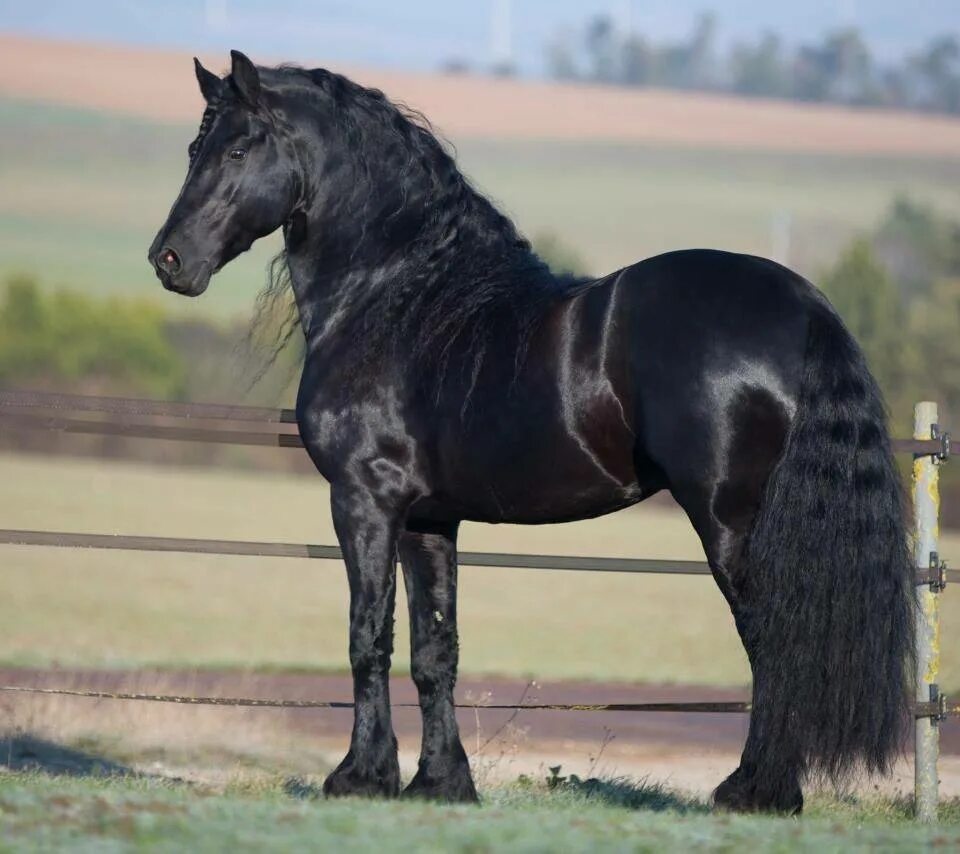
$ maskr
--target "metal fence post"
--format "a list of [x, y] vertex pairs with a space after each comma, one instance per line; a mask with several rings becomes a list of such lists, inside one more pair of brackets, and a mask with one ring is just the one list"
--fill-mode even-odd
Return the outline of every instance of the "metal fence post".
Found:
[[[922, 568], [938, 565], [939, 505], [939, 470], [937, 460], [932, 456], [915, 455], [913, 464], [914, 548], [916, 565]], [[916, 629], [917, 654], [916, 701], [927, 704], [938, 699], [938, 678], [940, 651], [939, 595], [934, 584], [923, 584], [917, 590]], [[929, 822], [936, 821], [938, 809], [938, 787], [939, 725], [936, 717], [918, 717], [915, 721], [915, 805], [917, 819]], [[938, 410], [936, 402], [922, 402], [915, 405], [914, 439], [928, 439], [936, 434], [938, 420]]]

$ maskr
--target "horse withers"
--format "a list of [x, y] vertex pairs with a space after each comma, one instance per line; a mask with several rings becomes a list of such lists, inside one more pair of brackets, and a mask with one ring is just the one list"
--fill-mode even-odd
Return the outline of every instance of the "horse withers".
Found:
[[640, 262], [596, 280], [554, 276], [505, 216], [469, 184], [422, 118], [394, 106], [383, 94], [323, 69], [263, 68], [234, 51], [230, 75], [222, 79], [195, 63], [206, 106], [183, 187], [149, 254], [165, 288], [192, 297], [204, 292], [212, 275], [258, 239], [282, 228], [287, 270], [306, 347], [296, 415], [307, 452], [330, 485], [332, 515], [350, 583], [350, 652], [356, 710], [349, 752], [323, 786], [328, 794], [397, 795], [401, 785], [388, 691], [398, 555], [410, 605], [412, 669], [424, 721], [419, 769], [403, 793], [460, 802], [477, 799], [453, 710], [458, 644], [456, 612], [457, 532], [461, 520], [538, 524], [596, 517], [669, 489], [696, 529], [719, 587], [729, 603], [753, 671], [753, 710], [741, 764], [714, 792], [717, 805], [739, 810], [800, 811], [804, 778], [886, 770], [900, 747], [908, 719], [912, 576], [898, 476], [893, 462], [881, 396], [859, 348], [823, 296], [806, 280], [768, 259], [711, 250], [678, 251]]

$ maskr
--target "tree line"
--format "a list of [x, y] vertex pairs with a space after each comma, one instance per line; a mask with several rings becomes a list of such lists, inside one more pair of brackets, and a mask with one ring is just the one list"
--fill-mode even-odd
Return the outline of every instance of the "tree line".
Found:
[[751, 41], [740, 41], [722, 52], [717, 43], [717, 16], [707, 12], [697, 19], [688, 38], [657, 42], [636, 31], [620, 31], [612, 18], [603, 14], [590, 19], [577, 34], [557, 37], [546, 49], [547, 72], [555, 78], [611, 84], [736, 93], [742, 95], [859, 106], [890, 107], [955, 114], [960, 113], [960, 39], [954, 34], [944, 34], [931, 39], [924, 46], [893, 63], [879, 60], [856, 27], [828, 31], [817, 42], [790, 46], [776, 33], [766, 32]]
[[944, 423], [955, 423], [960, 415], [960, 221], [942, 215], [931, 208], [902, 197], [895, 200], [881, 223], [873, 232], [854, 239], [830, 268], [825, 270], [818, 283], [862, 346], [872, 369], [884, 391], [895, 424], [902, 435], [911, 428], [912, 404], [923, 399], [939, 401]]
[[[57, 392], [177, 400], [275, 405], [292, 402], [300, 352], [291, 346], [271, 362], [266, 356], [280, 327], [273, 330], [241, 320], [222, 322], [171, 315], [150, 299], [95, 295], [68, 288], [51, 289], [32, 276], [21, 273], [0, 283], [0, 389], [34, 389]], [[0, 449], [210, 465], [222, 465], [302, 471], [313, 470], [304, 455], [275, 453], [261, 449], [173, 442], [155, 442], [106, 436], [76, 436], [41, 430], [6, 428], [0, 431]]]

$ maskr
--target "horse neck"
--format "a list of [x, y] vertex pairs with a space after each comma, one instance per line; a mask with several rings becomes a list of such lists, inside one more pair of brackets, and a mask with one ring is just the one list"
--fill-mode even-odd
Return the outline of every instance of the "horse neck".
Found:
[[359, 307], [357, 298], [362, 291], [362, 277], [357, 272], [352, 275], [346, 270], [337, 274], [324, 273], [322, 266], [322, 255], [318, 252], [310, 252], [301, 247], [293, 249], [287, 244], [287, 262], [290, 273], [290, 282], [296, 303], [308, 351], [312, 350], [330, 340], [356, 313]]
[[[517, 236], [506, 233], [498, 237], [492, 220], [501, 216], [488, 202], [465, 186], [462, 197], [447, 200], [441, 215], [448, 218], [438, 233], [422, 232], [405, 241], [383, 237], [385, 230], [381, 221], [359, 225], [326, 215], [321, 205], [305, 206], [285, 231], [287, 262], [309, 352], [323, 346], [339, 346], [344, 339], [355, 348], [365, 335], [364, 313], [402, 312], [404, 300], [436, 297], [452, 277], [462, 278], [491, 270], [511, 254], [520, 251]], [[395, 285], [403, 281], [405, 289]]]
[[[447, 330], [446, 319], [481, 310], [516, 286], [518, 292], [543, 290], [550, 274], [509, 222], [487, 199], [474, 191], [439, 145], [398, 155], [393, 135], [358, 135], [363, 150], [335, 151], [322, 147], [323, 131], [305, 125], [299, 141], [302, 201], [284, 233], [291, 278], [307, 343], [308, 354], [340, 355], [348, 352], [355, 362], [389, 351], [392, 337], [424, 342], [426, 337], [418, 331], [426, 325]], [[529, 276], [536, 282], [519, 281]]]

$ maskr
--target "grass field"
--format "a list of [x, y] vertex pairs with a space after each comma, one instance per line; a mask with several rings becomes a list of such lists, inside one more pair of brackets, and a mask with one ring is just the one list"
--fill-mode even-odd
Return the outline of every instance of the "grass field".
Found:
[[[343, 670], [347, 662], [346, 583], [341, 564], [331, 562], [2, 547], [4, 594], [0, 599], [0, 663], [44, 666], [56, 663], [69, 667], [146, 665]], [[733, 685], [748, 684], [747, 664], [723, 599], [710, 579], [463, 567], [460, 584], [462, 671], [475, 674]], [[334, 542], [322, 479], [87, 460], [0, 456], [0, 517], [2, 527], [293, 542]], [[462, 549], [703, 559], [699, 543], [684, 516], [665, 507], [642, 506], [589, 522], [537, 527], [465, 525], [460, 541]], [[960, 600], [949, 587], [943, 599], [943, 685], [960, 689]], [[406, 669], [408, 638], [402, 593], [399, 600], [396, 667]], [[953, 534], [941, 538], [941, 554], [954, 565], [960, 562], [960, 537]]]
[[[712, 246], [770, 255], [774, 220], [786, 213], [792, 221], [791, 263], [813, 278], [853, 234], [874, 225], [896, 193], [904, 192], [952, 213], [960, 213], [960, 199], [954, 190], [960, 180], [960, 159], [849, 156], [673, 148], [599, 141], [542, 141], [457, 138], [461, 166], [515, 218], [525, 233], [554, 232], [581, 254], [590, 268], [600, 273], [656, 253], [680, 247]], [[16, 130], [0, 134], [0, 277], [15, 271], [35, 273], [49, 285], [67, 285], [94, 292], [147, 296], [162, 302], [169, 310], [220, 315], [250, 314], [253, 295], [262, 284], [267, 261], [280, 245], [272, 239], [226, 269], [199, 303], [175, 300], [162, 293], [145, 260], [146, 250], [174, 198], [186, 171], [186, 148], [196, 126], [160, 124], [95, 111], [0, 98], [0, 127]]]
[[67, 847], [74, 851], [299, 851], [303, 850], [370, 851], [624, 851], [636, 852], [691, 850], [719, 852], [747, 850], [828, 852], [951, 850], [960, 844], [960, 803], [944, 806], [940, 826], [921, 826], [909, 820], [907, 804], [883, 801], [845, 802], [827, 799], [812, 802], [802, 820], [710, 814], [705, 804], [659, 787], [620, 781], [548, 787], [539, 781], [485, 791], [481, 807], [451, 807], [419, 803], [316, 800], [317, 788], [308, 781], [293, 780], [229, 784], [223, 792], [147, 779], [65, 779], [26, 774], [0, 774], [0, 851], [45, 851]]

